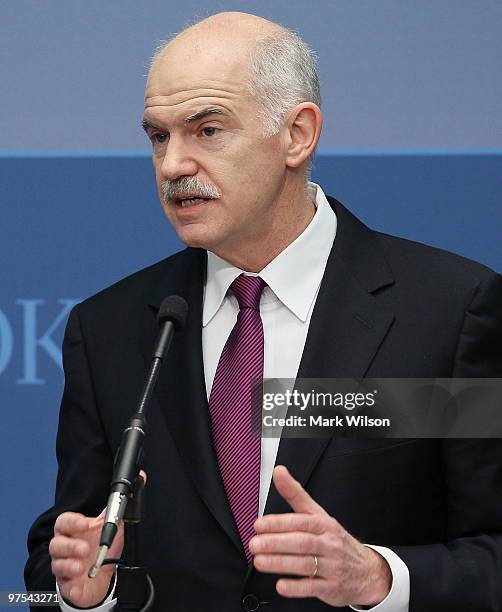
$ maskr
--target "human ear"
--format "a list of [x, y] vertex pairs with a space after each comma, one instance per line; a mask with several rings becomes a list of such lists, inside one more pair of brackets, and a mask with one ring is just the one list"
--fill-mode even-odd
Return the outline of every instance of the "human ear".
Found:
[[310, 102], [304, 102], [294, 108], [290, 113], [286, 123], [287, 133], [286, 166], [296, 168], [302, 165], [312, 154], [316, 146], [319, 139], [322, 125], [322, 114], [318, 106]]

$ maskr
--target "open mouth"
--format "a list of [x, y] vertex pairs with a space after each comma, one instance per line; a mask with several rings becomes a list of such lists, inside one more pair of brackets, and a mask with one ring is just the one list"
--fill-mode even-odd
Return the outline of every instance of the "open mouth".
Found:
[[194, 207], [206, 203], [210, 200], [215, 198], [209, 197], [202, 197], [198, 194], [191, 194], [188, 192], [183, 193], [179, 193], [170, 198], [170, 202], [178, 208], [185, 208]]
[[191, 197], [183, 199], [179, 200], [176, 200], [176, 205], [183, 208], [194, 206], [209, 201], [205, 199], [198, 197]]

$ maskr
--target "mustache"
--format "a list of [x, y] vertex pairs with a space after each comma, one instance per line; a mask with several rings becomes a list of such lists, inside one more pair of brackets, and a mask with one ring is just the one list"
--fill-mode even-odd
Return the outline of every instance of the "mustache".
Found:
[[188, 194], [193, 198], [197, 197], [205, 199], [215, 199], [221, 197], [219, 190], [212, 184], [203, 182], [195, 176], [183, 176], [178, 179], [172, 180], [166, 180], [162, 185], [162, 195], [164, 203], [177, 199], [181, 196]]

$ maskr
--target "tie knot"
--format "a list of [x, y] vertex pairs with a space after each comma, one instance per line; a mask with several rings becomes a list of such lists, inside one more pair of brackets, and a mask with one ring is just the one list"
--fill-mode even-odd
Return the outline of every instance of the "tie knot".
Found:
[[259, 276], [247, 276], [242, 274], [236, 278], [231, 285], [231, 289], [238, 301], [240, 309], [247, 308], [255, 309], [259, 311], [260, 300], [262, 292], [266, 284]]

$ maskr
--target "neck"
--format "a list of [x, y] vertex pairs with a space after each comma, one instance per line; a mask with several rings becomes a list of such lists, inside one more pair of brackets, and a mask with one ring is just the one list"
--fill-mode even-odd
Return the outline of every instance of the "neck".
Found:
[[265, 223], [261, 223], [259, 231], [252, 232], [244, 241], [241, 236], [236, 243], [223, 246], [214, 253], [243, 271], [258, 273], [264, 268], [303, 233], [313, 219], [316, 209], [315, 205], [304, 183], [295, 189], [288, 192], [284, 191], [273, 210], [273, 216]]

